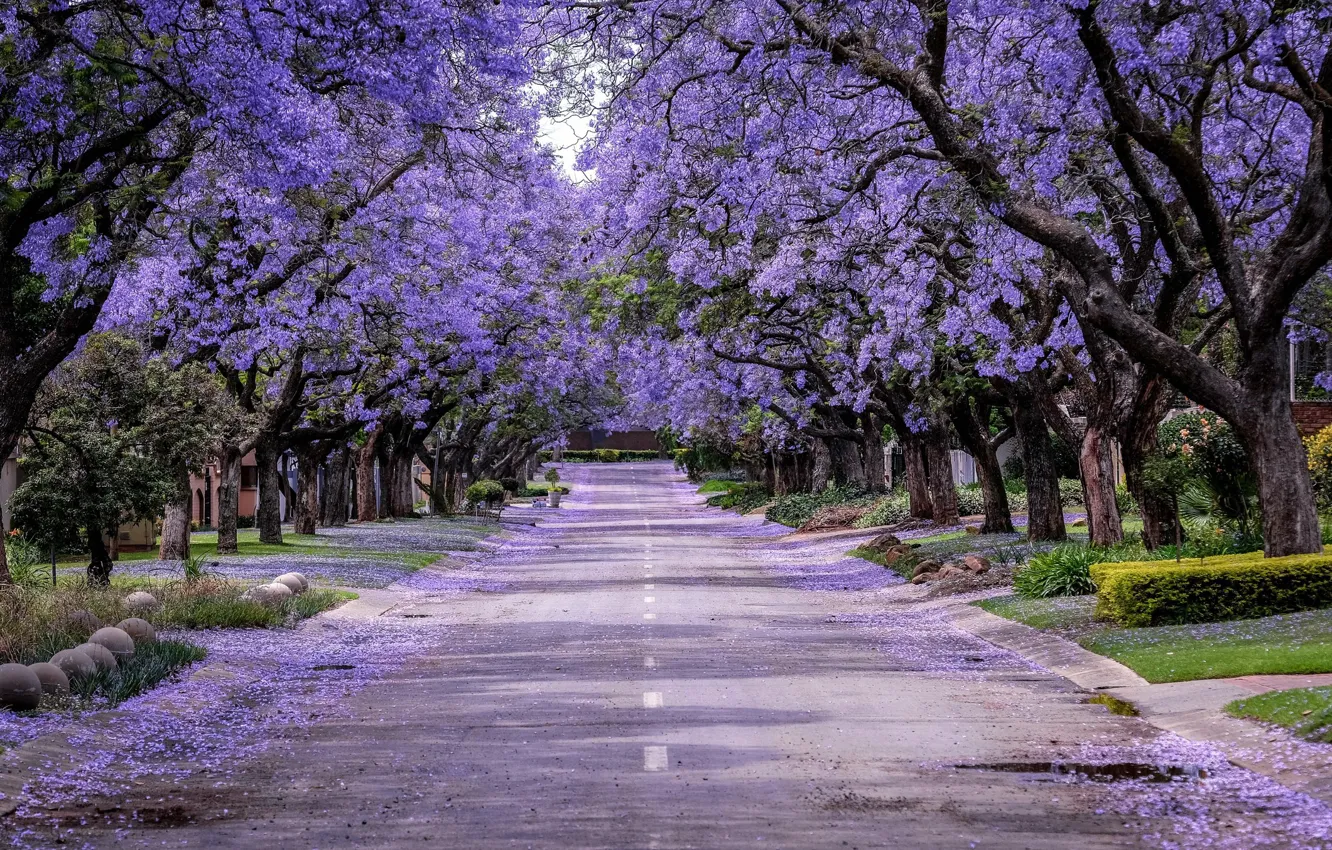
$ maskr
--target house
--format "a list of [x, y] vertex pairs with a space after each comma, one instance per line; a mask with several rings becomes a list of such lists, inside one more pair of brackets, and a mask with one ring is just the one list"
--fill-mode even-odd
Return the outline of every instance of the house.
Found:
[[1289, 389], [1293, 415], [1302, 436], [1311, 436], [1332, 424], [1332, 393], [1317, 385], [1315, 378], [1322, 373], [1332, 373], [1332, 342], [1323, 342], [1315, 340], [1304, 340], [1290, 343]]
[[[190, 483], [193, 494], [193, 520], [202, 527], [214, 527], [217, 517], [218, 493], [221, 479], [218, 463], [210, 463], [205, 467], [203, 475], [191, 474]], [[238, 517], [252, 517], [256, 515], [258, 504], [258, 471], [254, 453], [252, 452], [242, 457], [241, 466]]]

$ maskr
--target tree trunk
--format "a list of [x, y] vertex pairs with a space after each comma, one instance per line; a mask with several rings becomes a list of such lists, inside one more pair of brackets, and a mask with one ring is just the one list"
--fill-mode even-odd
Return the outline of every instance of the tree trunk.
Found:
[[229, 446], [223, 448], [218, 457], [219, 469], [219, 478], [217, 516], [217, 533], [218, 537], [217, 552], [221, 554], [236, 554], [238, 550], [238, 517], [242, 454], [239, 447]]
[[929, 519], [933, 517], [933, 506], [931, 502], [928, 472], [923, 438], [916, 434], [901, 435], [904, 456], [906, 487], [909, 499], [909, 510], [911, 517]]
[[1173, 544], [1176, 534], [1177, 515], [1170, 500], [1151, 496], [1144, 485], [1144, 469], [1146, 461], [1156, 447], [1156, 427], [1152, 426], [1150, 442], [1131, 435], [1122, 443], [1121, 450], [1127, 486], [1136, 501], [1143, 523], [1142, 538], [1144, 546], [1150, 550]]
[[1016, 399], [1012, 406], [1015, 426], [1021, 443], [1025, 477], [1028, 493], [1028, 539], [1035, 541], [1057, 541], [1067, 539], [1059, 492], [1057, 471], [1047, 423], [1038, 406], [1029, 399]]
[[96, 521], [86, 523], [86, 532], [90, 553], [90, 561], [87, 569], [88, 583], [93, 586], [100, 587], [105, 587], [109, 586], [113, 564], [112, 559], [103, 539], [104, 531], [97, 526]]
[[341, 447], [332, 453], [326, 466], [325, 481], [326, 494], [322, 508], [322, 524], [327, 527], [341, 527], [346, 525], [348, 501], [348, 449]]
[[1116, 501], [1116, 482], [1114, 473], [1113, 444], [1101, 425], [1089, 419], [1081, 441], [1079, 460], [1089, 532], [1089, 539], [1092, 544], [1102, 546], [1113, 546], [1123, 541], [1122, 524]]
[[885, 471], [884, 448], [882, 437], [882, 424], [877, 416], [867, 413], [862, 416], [863, 430], [865, 437], [864, 450], [864, 464], [868, 490], [877, 493], [887, 491], [887, 477]]
[[297, 453], [297, 490], [293, 514], [294, 534], [315, 535], [320, 508], [319, 497], [318, 474], [321, 451], [313, 443], [300, 448]]
[[278, 545], [282, 543], [281, 512], [281, 488], [278, 466], [280, 452], [275, 442], [268, 437], [257, 442], [255, 448], [257, 466], [259, 493], [259, 502], [256, 520], [261, 543]]
[[357, 520], [363, 522], [374, 521], [377, 516], [377, 510], [375, 478], [375, 458], [380, 429], [376, 428], [369, 436], [367, 443], [356, 452], [356, 481], [357, 499], [356, 510]]
[[834, 479], [838, 485], [861, 491], [867, 490], [866, 473], [858, 445], [851, 440], [833, 439], [830, 445]]
[[394, 480], [396, 471], [389, 452], [385, 451], [379, 454], [379, 464], [377, 514], [378, 519], [387, 519], [393, 517], [394, 497]]
[[412, 468], [413, 454], [409, 449], [400, 454], [396, 453], [392, 461], [395, 471], [393, 482], [394, 486], [394, 515], [398, 517], [406, 517], [414, 515], [415, 509], [413, 494]]
[[990, 405], [981, 402], [978, 410], [973, 410], [971, 402], [963, 398], [951, 408], [950, 415], [962, 446], [967, 450], [975, 462], [983, 499], [984, 519], [981, 528], [982, 534], [1009, 533], [1014, 532], [1010, 506], [1000, 463], [997, 458], [997, 446], [1003, 442], [1003, 435], [992, 438], [989, 431]]
[[175, 491], [174, 498], [166, 504], [163, 515], [162, 532], [158, 556], [159, 560], [182, 561], [190, 556], [190, 539], [193, 497], [190, 485], [190, 475], [187, 467], [182, 463], [173, 472]]
[[1283, 370], [1276, 374], [1251, 378], [1245, 415], [1231, 423], [1245, 442], [1251, 464], [1257, 477], [1265, 555], [1269, 557], [1322, 552], [1322, 541], [1305, 448], [1292, 414]]
[[953, 480], [950, 447], [946, 430], [933, 423], [921, 437], [925, 447], [929, 495], [932, 508], [931, 517], [936, 524], [943, 526], [960, 524], [956, 488]]
[[832, 457], [826, 439], [815, 437], [812, 442], [813, 460], [813, 470], [811, 488], [812, 492], [821, 492], [827, 488], [832, 478]]

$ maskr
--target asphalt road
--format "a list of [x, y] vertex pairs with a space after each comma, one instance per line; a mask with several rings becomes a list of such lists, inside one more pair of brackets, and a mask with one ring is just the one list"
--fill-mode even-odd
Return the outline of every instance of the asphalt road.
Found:
[[490, 567], [506, 588], [420, 602], [390, 612], [437, 638], [435, 649], [354, 696], [340, 717], [319, 721], [227, 783], [176, 783], [176, 798], [191, 802], [175, 819], [108, 832], [75, 830], [93, 846], [537, 848], [1090, 848], [1138, 846], [1153, 824], [1114, 813], [1125, 792], [1114, 782], [1063, 783], [1028, 773], [973, 767], [1073, 759], [1083, 744], [1138, 746], [1151, 735], [1143, 723], [1110, 715], [1067, 683], [923, 615], [901, 610], [875, 620], [873, 597], [792, 589], [762, 564], [730, 516], [702, 509], [667, 463], [565, 467], [575, 492], [546, 530], [531, 534]]

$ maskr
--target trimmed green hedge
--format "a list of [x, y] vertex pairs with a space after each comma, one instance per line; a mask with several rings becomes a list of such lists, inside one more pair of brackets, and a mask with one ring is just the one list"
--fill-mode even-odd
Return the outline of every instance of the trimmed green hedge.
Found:
[[1214, 622], [1236, 619], [1248, 619], [1332, 606], [1332, 555], [1314, 554], [1265, 559], [1260, 552], [1239, 555], [1214, 557], [1204, 560], [1105, 563], [1092, 565], [1089, 573], [1097, 585], [1097, 617], [1114, 620], [1127, 627]]
[[[661, 456], [659, 452], [648, 450], [628, 450], [599, 449], [595, 450], [567, 450], [562, 453], [562, 461], [575, 463], [594, 462], [626, 462], [658, 460]], [[544, 462], [550, 462], [553, 458], [553, 451], [546, 450], [539, 453], [540, 459]]]

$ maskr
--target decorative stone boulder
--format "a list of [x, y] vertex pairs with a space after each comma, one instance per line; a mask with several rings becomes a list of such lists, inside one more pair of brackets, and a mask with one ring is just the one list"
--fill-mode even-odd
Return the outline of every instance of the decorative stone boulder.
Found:
[[89, 639], [89, 643], [97, 644], [104, 647], [116, 656], [117, 662], [123, 662], [133, 658], [135, 651], [134, 640], [126, 631], [117, 627], [106, 627], [94, 633]]
[[294, 595], [298, 595], [304, 592], [308, 589], [308, 582], [303, 575], [296, 573], [287, 573], [278, 576], [274, 583], [283, 585], [289, 589]]
[[64, 672], [70, 680], [92, 677], [96, 672], [98, 666], [88, 654], [78, 649], [67, 649], [56, 653], [49, 662]]
[[143, 619], [135, 617], [122, 620], [115, 627], [124, 631], [132, 638], [136, 646], [141, 644], [152, 643], [156, 641], [155, 629], [150, 623]]
[[271, 607], [277, 607], [286, 599], [291, 598], [293, 594], [286, 585], [275, 583], [257, 586], [245, 591], [241, 598], [248, 601]]
[[885, 552], [894, 547], [899, 546], [903, 543], [897, 536], [891, 533], [887, 533], [877, 536], [866, 544], [864, 547], [873, 551]]
[[1079, 517], [1073, 520], [1069, 523], [1070, 527], [1076, 527], [1078, 528], [1087, 527], [1088, 523], [1086, 518]]
[[103, 645], [89, 642], [80, 645], [75, 648], [88, 656], [101, 671], [112, 671], [118, 668], [117, 656]]
[[914, 570], [913, 575], [919, 575], [938, 572], [942, 567], [939, 563], [930, 559], [926, 559], [919, 562]]
[[952, 564], [947, 564], [935, 574], [935, 579], [946, 579], [951, 577], [969, 575], [967, 571]]
[[47, 694], [59, 695], [68, 694], [70, 689], [70, 679], [59, 666], [49, 662], [40, 662], [28, 666], [40, 681], [43, 692]]
[[911, 583], [915, 585], [923, 584], [933, 579], [938, 574], [934, 573], [923, 573], [915, 575], [911, 580]]
[[44, 689], [42, 683], [34, 671], [22, 664], [8, 663], [0, 665], [0, 706], [17, 711], [37, 709]]
[[975, 555], [968, 555], [963, 557], [961, 566], [972, 573], [978, 575], [987, 572], [991, 569], [991, 563], [986, 557]]
[[964, 532], [969, 535], [979, 535], [981, 532], [981, 527], [977, 525], [968, 525], [964, 527]]
[[124, 603], [126, 609], [133, 613], [139, 614], [146, 613], [156, 610], [159, 606], [158, 600], [150, 593], [143, 591], [136, 591], [131, 593], [125, 598]]
[[70, 613], [66, 620], [67, 625], [75, 634], [89, 635], [103, 627], [103, 623], [97, 616], [86, 610], [79, 610]]

